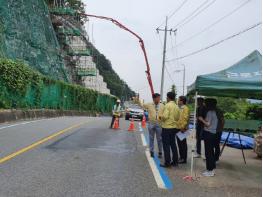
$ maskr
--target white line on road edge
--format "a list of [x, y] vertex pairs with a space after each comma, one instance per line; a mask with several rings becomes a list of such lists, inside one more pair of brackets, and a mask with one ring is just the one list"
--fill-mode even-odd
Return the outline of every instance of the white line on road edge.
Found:
[[144, 134], [141, 134], [141, 138], [143, 146], [147, 146], [147, 144]]
[[139, 131], [142, 132], [143, 132], [142, 125], [141, 127], [141, 122], [139, 122]]
[[150, 166], [154, 176], [156, 182], [158, 187], [162, 189], [167, 189], [163, 180], [155, 163], [153, 159], [152, 159], [148, 150], [145, 151], [145, 152], [147, 160], [148, 160]]
[[0, 127], [0, 130], [12, 127], [16, 126], [23, 125], [36, 122], [46, 120], [51, 120], [56, 118], [51, 118], [49, 119], [42, 119], [31, 121], [24, 122], [15, 124], [2, 127]]
[[[148, 147], [145, 152], [146, 156], [152, 171], [156, 182], [158, 187], [158, 188], [171, 190], [173, 187], [173, 185], [171, 181], [167, 175], [164, 169], [159, 166], [160, 165], [160, 161], [157, 157], [153, 158], [150, 156], [150, 153]], [[143, 132], [141, 137], [143, 145], [145, 142], [147, 147], [148, 144], [148, 141], [145, 136]]]

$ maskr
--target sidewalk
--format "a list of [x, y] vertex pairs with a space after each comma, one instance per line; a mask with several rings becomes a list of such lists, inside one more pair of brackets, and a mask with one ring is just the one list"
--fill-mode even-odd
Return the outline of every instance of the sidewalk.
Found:
[[251, 150], [245, 150], [245, 153], [247, 164], [244, 164], [242, 156], [241, 150], [228, 147], [226, 147], [223, 153], [219, 163], [216, 170], [216, 177], [202, 177], [201, 173], [205, 168], [205, 162], [202, 158], [198, 158], [194, 159], [194, 170], [193, 174], [195, 181], [191, 182], [185, 181], [181, 178], [187, 175], [190, 175], [191, 152], [191, 144], [194, 140], [188, 139], [188, 163], [185, 165], [181, 165], [177, 168], [168, 169], [167, 171], [170, 178], [174, 184], [174, 188], [180, 196], [180, 194], [185, 194], [181, 196], [214, 196], [229, 196], [233, 197], [234, 196], [243, 197], [252, 196], [254, 197], [261, 196], [262, 184], [262, 165], [261, 160], [257, 158], [255, 153]]

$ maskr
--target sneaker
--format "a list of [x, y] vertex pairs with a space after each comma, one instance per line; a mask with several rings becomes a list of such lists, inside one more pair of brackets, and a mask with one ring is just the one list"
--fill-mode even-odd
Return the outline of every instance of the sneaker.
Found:
[[201, 154], [195, 153], [193, 157], [196, 158], [201, 158]]
[[211, 171], [206, 171], [202, 173], [202, 176], [207, 177], [211, 177], [215, 176], [215, 174], [213, 170]]
[[178, 162], [178, 164], [186, 164], [187, 162], [187, 161], [183, 159], [179, 159]]
[[171, 161], [171, 165], [175, 167], [178, 166], [178, 163], [173, 161], [172, 163]]
[[171, 166], [171, 164], [167, 164], [163, 163], [165, 164], [160, 164], [160, 167], [166, 168], [170, 168]]

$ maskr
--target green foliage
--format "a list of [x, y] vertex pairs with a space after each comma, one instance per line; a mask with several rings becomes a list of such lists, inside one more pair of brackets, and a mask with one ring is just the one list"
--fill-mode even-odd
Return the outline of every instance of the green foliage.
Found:
[[176, 96], [177, 94], [177, 90], [175, 85], [173, 84], [171, 87], [171, 92], [175, 93]]
[[261, 120], [261, 109], [262, 109], [261, 105], [257, 104], [252, 104], [245, 99], [238, 99], [226, 97], [218, 97], [216, 98], [218, 103], [217, 105], [224, 113], [225, 118], [227, 119], [246, 120], [250, 119], [257, 120]]
[[90, 47], [92, 51], [92, 55], [94, 58], [95, 63], [96, 61], [96, 65], [99, 70], [101, 75], [103, 76], [104, 80], [107, 84], [107, 85], [111, 92], [111, 94], [115, 95], [120, 98], [126, 100], [128, 100], [134, 96], [135, 96], [135, 92], [131, 90], [129, 86], [122, 80], [120, 78], [116, 72], [113, 69], [110, 61], [102, 54], [91, 44], [90, 43]]
[[247, 107], [246, 116], [247, 118], [253, 120], [262, 120], [262, 106], [259, 104], [251, 104]]
[[116, 98], [110, 95], [100, 94], [97, 92], [78, 85], [69, 84], [62, 81], [58, 81], [42, 75], [35, 71], [25, 64], [21, 62], [16, 62], [6, 59], [0, 59], [0, 108], [38, 108], [59, 109], [68, 110], [91, 111], [110, 112]]

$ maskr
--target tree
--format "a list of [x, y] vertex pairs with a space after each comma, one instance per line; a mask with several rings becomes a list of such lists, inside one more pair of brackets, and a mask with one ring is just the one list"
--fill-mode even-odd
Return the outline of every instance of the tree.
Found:
[[261, 110], [262, 108], [260, 104], [253, 104], [247, 101], [247, 99], [238, 99], [226, 97], [216, 97], [218, 103], [217, 105], [224, 113], [225, 119], [230, 119], [245, 120], [250, 119], [261, 120]]
[[174, 83], [171, 87], [171, 92], [175, 93], [176, 96], [177, 94], [176, 85], [175, 87]]

